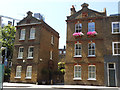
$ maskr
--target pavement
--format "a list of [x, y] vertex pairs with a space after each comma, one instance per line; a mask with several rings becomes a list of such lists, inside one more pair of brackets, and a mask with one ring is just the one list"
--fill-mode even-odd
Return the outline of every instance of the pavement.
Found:
[[10, 83], [4, 82], [3, 84], [3, 88], [52, 88], [56, 89], [54, 88], [59, 89], [78, 89], [91, 90], [120, 90], [120, 87], [112, 87], [98, 86], [92, 86], [78, 85], [40, 85], [32, 84], [18, 83]]

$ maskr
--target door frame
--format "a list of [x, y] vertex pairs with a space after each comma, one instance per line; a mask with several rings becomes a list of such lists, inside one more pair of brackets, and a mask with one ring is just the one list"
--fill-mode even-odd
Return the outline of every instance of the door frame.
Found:
[[[107, 68], [108, 80], [108, 86], [110, 86], [109, 79], [109, 70], [112, 69], [110, 70], [115, 70], [115, 86], [117, 86], [117, 81], [116, 68], [116, 63], [112, 63], [110, 62], [108, 63], [107, 64]], [[114, 68], [109, 68], [109, 64], [114, 64]]]

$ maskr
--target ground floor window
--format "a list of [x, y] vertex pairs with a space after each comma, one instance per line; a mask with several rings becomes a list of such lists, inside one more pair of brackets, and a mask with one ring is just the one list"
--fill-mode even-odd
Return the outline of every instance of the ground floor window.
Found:
[[21, 78], [21, 74], [22, 66], [17, 66], [16, 69], [16, 78]]
[[96, 80], [96, 66], [94, 65], [89, 65], [88, 68], [88, 80]]
[[74, 68], [74, 79], [81, 79], [81, 65], [75, 65]]
[[26, 78], [31, 78], [32, 74], [32, 66], [27, 66], [26, 74]]

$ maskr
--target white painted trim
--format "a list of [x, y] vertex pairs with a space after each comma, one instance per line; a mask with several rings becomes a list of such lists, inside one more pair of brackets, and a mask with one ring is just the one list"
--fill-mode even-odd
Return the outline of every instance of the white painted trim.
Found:
[[114, 54], [114, 44], [116, 43], [120, 43], [120, 42], [112, 42], [112, 54], [113, 56], [117, 56], [120, 55], [120, 54]]
[[[96, 65], [88, 65], [88, 79], [86, 80], [96, 80]], [[89, 78], [89, 66], [94, 66], [95, 68], [95, 78]]]
[[97, 79], [95, 78], [89, 78], [86, 80], [93, 80], [93, 81]]
[[80, 78], [75, 78], [74, 76], [73, 80], [83, 80]]
[[[82, 57], [82, 45], [82, 44], [78, 42], [76, 43], [75, 42], [74, 53], [74, 57]], [[76, 55], [76, 44], [77, 44], [81, 45], [81, 55]]]
[[28, 55], [27, 59], [33, 59], [34, 56], [34, 55], [33, 56], [33, 57], [29, 57], [29, 51], [31, 47], [33, 47], [33, 54], [34, 54], [34, 46], [30, 46], [28, 48]]
[[83, 57], [80, 55], [76, 55], [73, 57]]
[[[75, 66], [80, 66], [80, 67], [82, 66], [80, 65], [74, 65], [74, 78], [72, 79], [77, 78], [75, 79], [80, 79], [82, 77], [75, 77]], [[82, 68], [81, 68], [81, 72], [82, 72]]]
[[[75, 33], [76, 31], [76, 26], [79, 24], [81, 24], [82, 27], [82, 23], [79, 23], [79, 22], [75, 24]], [[82, 32], [82, 31], [83, 30], [79, 31]]]
[[[120, 22], [111, 22], [112, 30], [112, 34], [119, 34], [120, 32]], [[113, 24], [115, 23], [119, 23], [119, 32], [113, 32]]]
[[[92, 43], [88, 43], [88, 57], [95, 57], [96, 55], [96, 46], [94, 42], [90, 42]], [[94, 50], [95, 50], [94, 54], [95, 52], [95, 55], [89, 55], [89, 44], [94, 44], [95, 48]]]

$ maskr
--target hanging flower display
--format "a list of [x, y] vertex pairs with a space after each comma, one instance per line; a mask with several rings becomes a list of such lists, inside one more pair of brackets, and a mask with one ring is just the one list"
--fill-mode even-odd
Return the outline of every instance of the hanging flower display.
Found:
[[77, 37], [85, 35], [81, 32], [77, 32], [79, 33], [74, 33], [73, 36]]
[[91, 31], [87, 32], [88, 37], [89, 36], [93, 36], [97, 35], [97, 32], [95, 31], [92, 32]]

